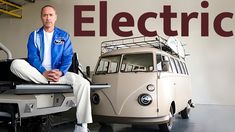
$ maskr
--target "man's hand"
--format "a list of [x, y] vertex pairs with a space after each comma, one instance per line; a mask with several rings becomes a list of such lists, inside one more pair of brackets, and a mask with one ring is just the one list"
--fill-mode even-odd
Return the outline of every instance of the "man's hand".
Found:
[[46, 79], [47, 78], [48, 81], [57, 82], [58, 82], [60, 77], [62, 76], [62, 72], [61, 71], [57, 69], [52, 69], [54, 70], [46, 71], [44, 72], [43, 75]]
[[45, 71], [43, 74], [44, 77], [49, 81], [51, 81], [49, 79], [49, 75], [50, 71]]
[[62, 72], [58, 69], [54, 69], [50, 71], [49, 76], [52, 81], [57, 82], [58, 82], [60, 77], [62, 76]]

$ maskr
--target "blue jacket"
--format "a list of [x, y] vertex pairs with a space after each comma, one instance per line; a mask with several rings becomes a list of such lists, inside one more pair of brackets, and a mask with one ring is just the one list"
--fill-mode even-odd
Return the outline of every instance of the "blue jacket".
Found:
[[[63, 74], [64, 75], [68, 70], [72, 62], [73, 51], [71, 42], [68, 33], [56, 27], [55, 26], [52, 40], [51, 51], [51, 68], [54, 69], [59, 69]], [[44, 42], [43, 27], [31, 33], [29, 37], [27, 46], [28, 50], [28, 62], [34, 67], [41, 73], [43, 74], [44, 70], [45, 72], [46, 70], [42, 65], [42, 64], [44, 57]]]

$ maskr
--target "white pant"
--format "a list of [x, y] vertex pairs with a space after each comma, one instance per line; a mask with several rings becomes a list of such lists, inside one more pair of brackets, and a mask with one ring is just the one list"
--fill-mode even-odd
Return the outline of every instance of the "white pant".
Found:
[[[70, 84], [73, 88], [73, 92], [75, 96], [75, 100], [77, 105], [77, 111], [76, 115], [77, 119], [77, 123], [92, 123], [91, 107], [90, 98], [90, 83], [85, 79], [77, 74], [71, 72], [67, 72], [64, 76], [61, 77], [57, 83], [64, 84]], [[27, 81], [32, 81], [36, 83], [48, 83], [47, 79], [35, 68], [29, 64], [29, 63], [24, 60], [20, 59], [17, 59], [13, 61], [10, 68], [13, 73], [17, 76]]]

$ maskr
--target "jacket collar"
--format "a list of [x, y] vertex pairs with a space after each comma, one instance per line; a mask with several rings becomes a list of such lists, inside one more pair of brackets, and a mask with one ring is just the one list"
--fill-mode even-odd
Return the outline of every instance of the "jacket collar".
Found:
[[[37, 32], [38, 33], [43, 33], [43, 27], [42, 27], [38, 29]], [[55, 25], [54, 29], [54, 33], [58, 32], [58, 29]]]

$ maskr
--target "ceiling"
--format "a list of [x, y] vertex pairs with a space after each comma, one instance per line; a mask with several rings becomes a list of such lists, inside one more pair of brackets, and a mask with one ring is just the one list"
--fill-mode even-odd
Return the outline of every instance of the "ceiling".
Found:
[[23, 6], [26, 4], [30, 3], [34, 3], [36, 1], [34, 0], [0, 0], [0, 19], [3, 16], [9, 16], [18, 18], [22, 18], [22, 14]]

